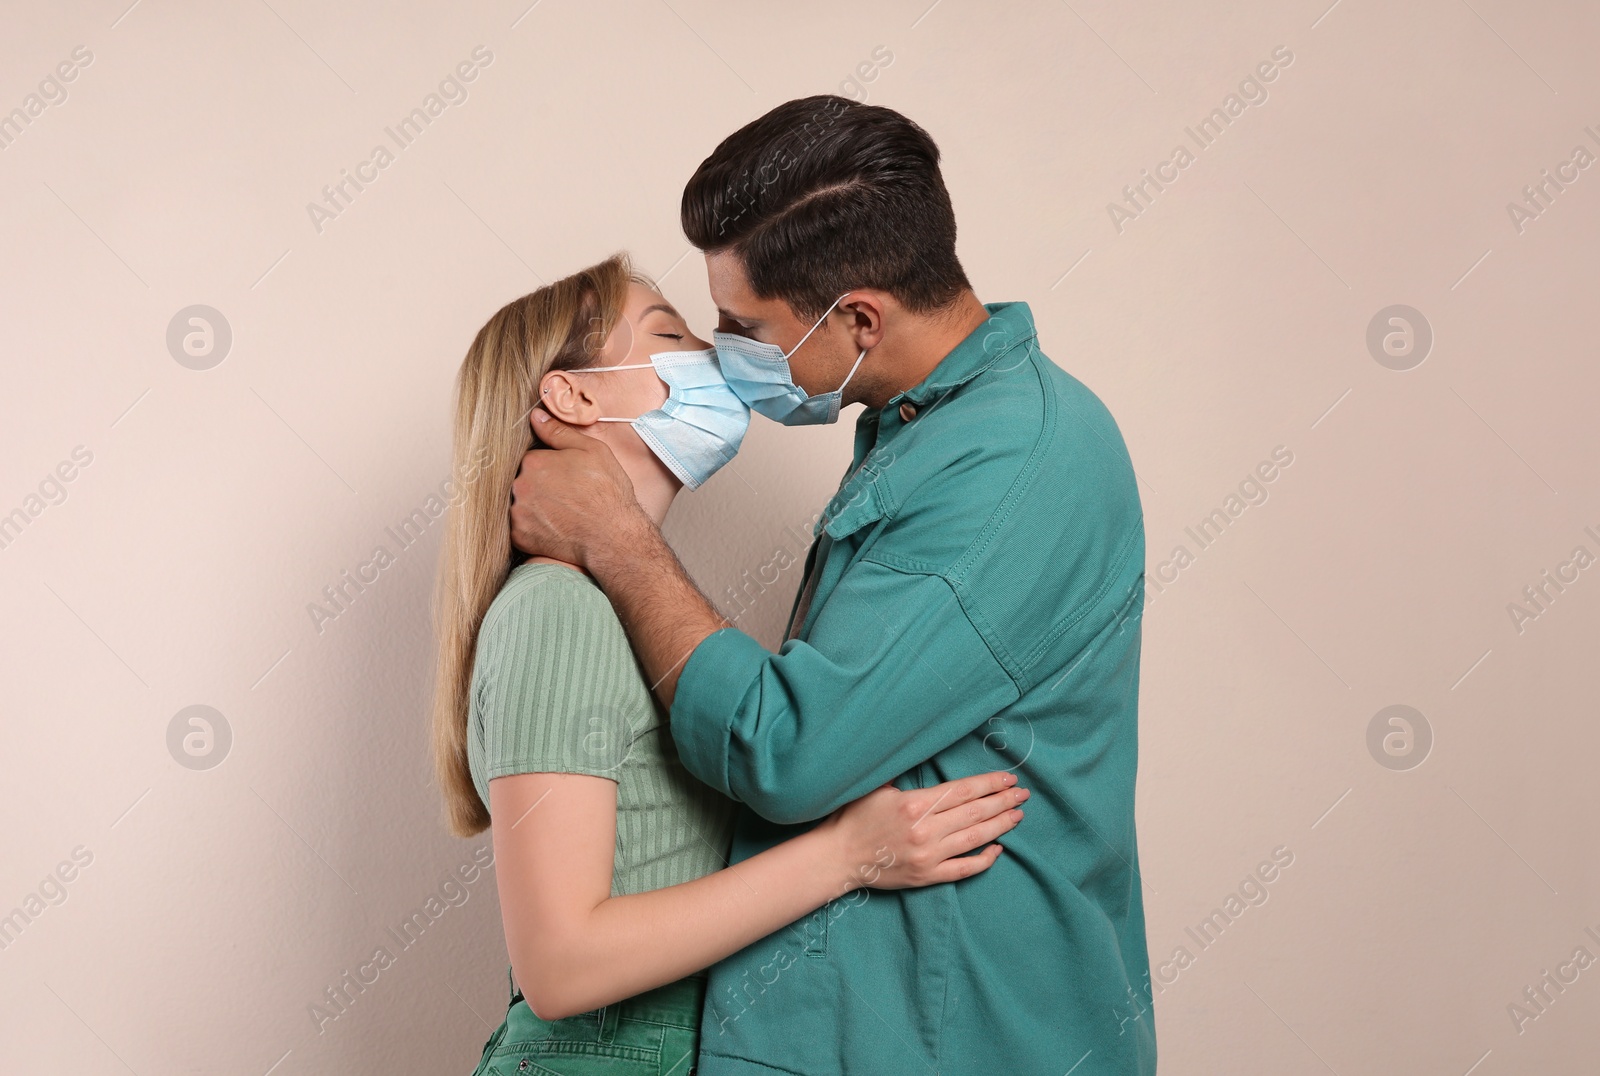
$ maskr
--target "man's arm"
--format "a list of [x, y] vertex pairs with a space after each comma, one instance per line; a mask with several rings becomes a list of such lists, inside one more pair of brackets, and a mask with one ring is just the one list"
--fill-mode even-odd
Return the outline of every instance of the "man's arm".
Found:
[[702, 639], [730, 625], [698, 590], [655, 525], [638, 504], [629, 479], [604, 443], [534, 408], [532, 419], [538, 438], [553, 450], [529, 451], [513, 485], [512, 543], [525, 553], [551, 556], [583, 566], [598, 582], [616, 610], [655, 694], [670, 709], [683, 665]]
[[814, 821], [876, 786], [896, 778], [976, 731], [1020, 696], [1018, 688], [965, 613], [951, 584], [939, 575], [909, 573], [868, 561], [851, 566], [819, 611], [807, 641], [789, 640], [776, 655], [737, 629], [720, 630], [699, 643], [683, 669], [669, 722], [681, 760], [694, 775], [778, 823]]
[[1018, 688], [972, 623], [951, 584], [940, 576], [899, 571], [873, 562], [853, 566], [830, 595], [807, 641], [790, 640], [777, 655], [728, 624], [700, 594], [635, 498], [626, 475], [604, 444], [535, 411], [536, 431], [555, 451], [530, 451], [514, 485], [513, 534], [517, 548], [581, 564], [595, 576], [616, 609], [656, 694], [671, 711], [670, 728], [684, 765], [696, 776], [775, 822], [811, 822], [898, 776], [979, 728], [1018, 697]]
[[589, 551], [586, 566], [610, 599], [625, 628], [653, 690], [663, 707], [672, 708], [680, 675], [690, 655], [706, 637], [732, 624], [718, 613], [697, 588], [653, 522], [641, 513], [628, 527], [621, 542], [599, 544]]

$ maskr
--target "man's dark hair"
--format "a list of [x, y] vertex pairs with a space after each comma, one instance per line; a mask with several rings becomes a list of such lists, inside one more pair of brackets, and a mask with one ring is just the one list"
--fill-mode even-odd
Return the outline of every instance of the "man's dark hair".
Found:
[[955, 253], [956, 225], [949, 195], [939, 170], [939, 149], [923, 128], [890, 108], [866, 105], [835, 95], [818, 95], [781, 104], [726, 138], [698, 168], [683, 191], [681, 221], [688, 239], [704, 252], [736, 252], [757, 297], [783, 299], [802, 318], [818, 318], [840, 295], [856, 287], [885, 290], [912, 311], [925, 312], [947, 305], [970, 286]]

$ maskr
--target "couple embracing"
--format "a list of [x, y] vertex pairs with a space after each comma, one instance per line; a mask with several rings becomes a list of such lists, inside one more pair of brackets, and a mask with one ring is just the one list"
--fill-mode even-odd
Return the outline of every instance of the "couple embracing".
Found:
[[[477, 1074], [1086, 1076], [1154, 1074], [1156, 1051], [1134, 816], [1144, 536], [1135, 478], [1119, 429], [1097, 396], [1042, 353], [1026, 303], [980, 303], [955, 255], [955, 220], [932, 138], [900, 113], [829, 96], [789, 101], [726, 138], [692, 175], [681, 199], [684, 231], [705, 256], [719, 323], [709, 343], [620, 254], [505, 305], [475, 336], [457, 377], [454, 460], [483, 462], [450, 517], [439, 569], [434, 750], [448, 823], [462, 837], [491, 829], [509, 967], [507, 1015], [484, 1047]], [[788, 425], [828, 423], [859, 402], [852, 465], [818, 519], [784, 642], [776, 654], [733, 626], [698, 591], [659, 532], [672, 501], [734, 458], [752, 413]]]

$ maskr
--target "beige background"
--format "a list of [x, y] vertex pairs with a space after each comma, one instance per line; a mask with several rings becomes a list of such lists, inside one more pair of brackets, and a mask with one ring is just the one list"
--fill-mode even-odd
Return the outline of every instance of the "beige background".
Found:
[[[785, 98], [842, 90], [908, 112], [938, 139], [961, 226], [961, 255], [982, 299], [1030, 302], [1048, 355], [1100, 393], [1120, 422], [1142, 481], [1152, 581], [1180, 543], [1193, 554], [1146, 611], [1139, 817], [1162, 1073], [1591, 1073], [1599, 1068], [1600, 965], [1520, 1028], [1508, 1006], [1581, 947], [1600, 958], [1595, 710], [1600, 568], [1588, 568], [1519, 633], [1507, 606], [1582, 547], [1599, 555], [1594, 294], [1600, 242], [1600, 169], [1586, 169], [1519, 233], [1506, 205], [1600, 135], [1599, 14], [1577, 1], [1292, 2], [720, 5], [703, 0], [384, 5], [110, 0], [0, 8], [0, 109], [19, 108], [79, 45], [93, 58], [0, 154], [1, 512], [43, 508], [0, 554], [4, 759], [0, 912], [22, 905], [75, 849], [90, 862], [0, 954], [0, 1040], [5, 1072], [467, 1073], [505, 1006], [505, 969], [492, 874], [458, 890], [444, 883], [481, 846], [443, 833], [423, 740], [436, 525], [319, 635], [307, 609], [447, 477], [447, 390], [471, 334], [502, 302], [625, 246], [707, 333], [705, 272], [676, 223], [680, 185], [723, 135]], [[760, 567], [827, 498], [848, 460], [851, 411], [837, 428], [790, 431], [757, 421], [736, 464], [674, 510], [669, 536], [713, 597]], [[1226, 132], [1119, 233], [1107, 209], [1281, 45], [1294, 59]], [[319, 233], [306, 210], [479, 45], [492, 55], [467, 90]], [[1392, 303], [1420, 310], [1435, 338], [1422, 365], [1396, 372], [1368, 353], [1367, 324]], [[231, 350], [211, 370], [186, 369], [168, 352], [168, 322], [194, 303], [213, 307], [232, 330]], [[1392, 703], [1420, 710], [1434, 738], [1425, 763], [1392, 770], [1368, 750], [1368, 723]], [[179, 766], [166, 741], [175, 714], [198, 703], [223, 714], [233, 741], [212, 769]], [[1208, 549], [1186, 535], [1281, 444], [1294, 460]], [[1294, 861], [1206, 950], [1189, 935], [1278, 847]], [[341, 1016], [318, 1025], [310, 1006], [385, 945], [396, 958]], [[771, 587], [740, 622], [775, 644], [799, 571]], [[406, 950], [386, 933], [442, 890], [456, 898]], [[90, 456], [57, 505], [27, 500], [78, 445]]]

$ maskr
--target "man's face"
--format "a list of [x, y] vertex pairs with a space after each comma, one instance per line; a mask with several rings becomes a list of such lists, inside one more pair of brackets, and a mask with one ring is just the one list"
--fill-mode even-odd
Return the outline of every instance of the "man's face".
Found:
[[[740, 256], [731, 252], [706, 253], [710, 291], [719, 314], [718, 330], [775, 345], [790, 354], [789, 363], [792, 380], [810, 395], [830, 392], [842, 383], [859, 355], [847, 330], [849, 316], [836, 308], [809, 338], [805, 337], [815, 322], [800, 319], [785, 301], [779, 298], [763, 299], [753, 294]], [[793, 351], [804, 337], [806, 343]]]

